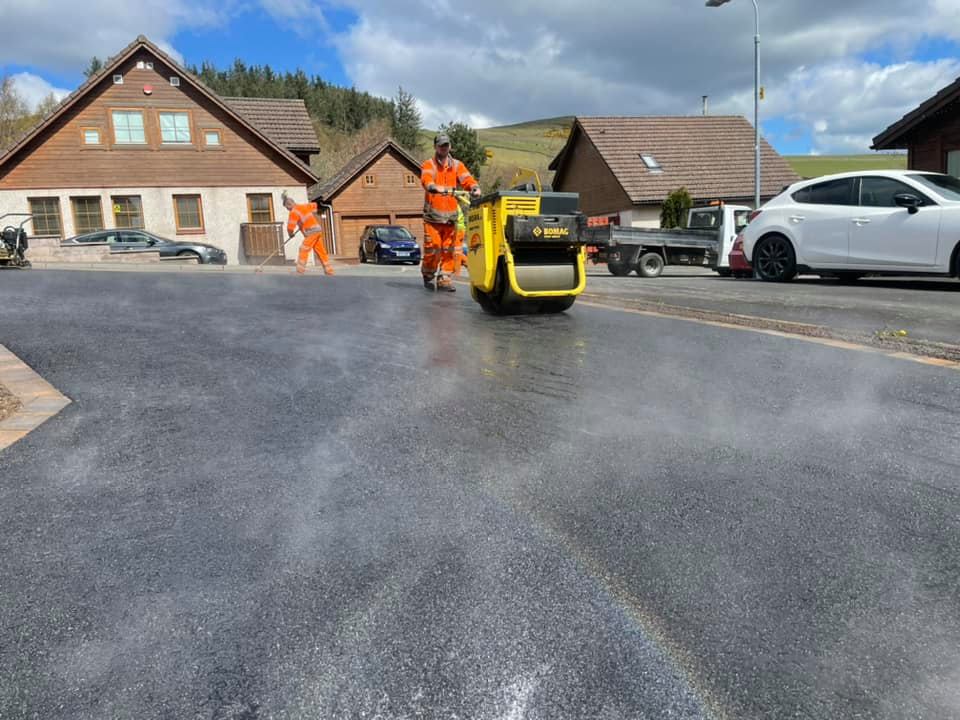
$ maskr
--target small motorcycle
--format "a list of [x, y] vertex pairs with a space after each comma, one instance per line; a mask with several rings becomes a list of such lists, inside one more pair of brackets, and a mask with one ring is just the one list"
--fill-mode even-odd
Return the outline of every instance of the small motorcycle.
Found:
[[0, 217], [0, 225], [7, 218], [19, 217], [24, 218], [17, 226], [11, 224], [5, 225], [0, 233], [0, 267], [8, 267], [25, 268], [30, 267], [30, 262], [26, 259], [25, 254], [29, 246], [27, 233], [23, 226], [32, 219], [32, 215], [21, 213], [8, 213]]

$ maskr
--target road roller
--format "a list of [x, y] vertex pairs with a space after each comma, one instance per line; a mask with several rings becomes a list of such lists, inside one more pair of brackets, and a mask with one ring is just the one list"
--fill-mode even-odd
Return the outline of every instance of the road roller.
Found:
[[584, 229], [587, 221], [580, 211], [578, 194], [557, 192], [542, 187], [535, 173], [522, 171], [511, 184], [512, 189], [496, 191], [473, 201], [467, 215], [467, 264], [472, 296], [485, 312], [497, 315], [537, 314], [561, 313], [570, 308], [586, 286]]

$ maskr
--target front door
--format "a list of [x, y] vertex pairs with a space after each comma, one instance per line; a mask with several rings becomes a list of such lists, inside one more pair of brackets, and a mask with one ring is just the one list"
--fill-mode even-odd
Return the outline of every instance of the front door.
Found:
[[[851, 221], [850, 250], [850, 264], [860, 267], [883, 269], [921, 270], [936, 264], [942, 210], [921, 192], [893, 178], [865, 176], [861, 180], [860, 206]], [[898, 194], [911, 194], [921, 198], [924, 203], [915, 214], [910, 214], [907, 209], [897, 206], [894, 198]]]
[[820, 267], [839, 266], [846, 262], [849, 254], [850, 219], [856, 210], [856, 178], [844, 178], [822, 182], [799, 190], [793, 196], [796, 203], [790, 210], [786, 220], [798, 241], [797, 256], [799, 264]]

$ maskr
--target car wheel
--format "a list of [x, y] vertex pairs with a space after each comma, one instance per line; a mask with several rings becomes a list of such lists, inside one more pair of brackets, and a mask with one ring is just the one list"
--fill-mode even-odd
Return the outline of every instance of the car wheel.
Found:
[[380, 251], [378, 250], [377, 249], [375, 256], [375, 262], [377, 265], [381, 265], [384, 261]]
[[618, 263], [608, 263], [608, 269], [611, 274], [618, 277], [626, 277], [631, 271], [630, 267], [624, 263], [616, 262]]
[[359, 250], [359, 260], [361, 264], [364, 264], [368, 262], [368, 260], [364, 250], [362, 246], [361, 246]]
[[639, 260], [637, 270], [639, 277], [650, 278], [654, 278], [659, 277], [662, 273], [665, 265], [663, 257], [659, 253], [653, 252], [642, 255]]
[[797, 273], [795, 253], [788, 239], [780, 235], [773, 235], [761, 240], [755, 248], [753, 262], [757, 275], [760, 279], [771, 282], [787, 282], [793, 279]]
[[202, 264], [202, 258], [198, 253], [194, 251], [186, 250], [187, 251], [182, 251], [177, 254], [177, 257], [187, 259], [194, 259], [198, 264]]

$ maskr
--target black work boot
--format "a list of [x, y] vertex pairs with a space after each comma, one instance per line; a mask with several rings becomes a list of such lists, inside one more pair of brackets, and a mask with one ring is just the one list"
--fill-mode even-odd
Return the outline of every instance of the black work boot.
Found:
[[435, 291], [434, 281], [433, 283], [433, 277], [428, 276], [424, 275], [423, 280], [424, 288], [429, 291]]

